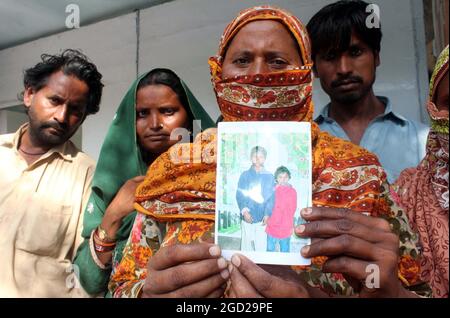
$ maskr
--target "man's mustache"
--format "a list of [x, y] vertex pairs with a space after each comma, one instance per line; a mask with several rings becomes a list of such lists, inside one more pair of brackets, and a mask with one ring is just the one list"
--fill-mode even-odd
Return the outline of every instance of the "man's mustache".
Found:
[[61, 131], [65, 133], [67, 132], [68, 126], [67, 124], [61, 123], [54, 121], [48, 121], [50, 122], [46, 122], [41, 125], [41, 128], [44, 129], [48, 128], [52, 128], [56, 130]]
[[348, 76], [346, 77], [340, 78], [334, 81], [332, 81], [331, 86], [334, 88], [338, 87], [342, 85], [353, 83], [362, 83], [363, 81], [361, 77], [357, 76]]

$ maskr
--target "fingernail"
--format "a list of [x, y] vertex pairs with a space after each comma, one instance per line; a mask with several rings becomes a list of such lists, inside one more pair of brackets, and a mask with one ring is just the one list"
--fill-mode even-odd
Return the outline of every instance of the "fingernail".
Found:
[[302, 225], [297, 226], [296, 231], [296, 232], [301, 233], [303, 233], [304, 232], [306, 227], [304, 227], [306, 226], [302, 224]]
[[230, 274], [232, 273], [233, 269], [233, 265], [231, 264], [228, 265], [228, 270]]
[[238, 255], [233, 255], [231, 261], [234, 266], [239, 267], [241, 263], [241, 261]]
[[302, 210], [302, 215], [307, 216], [311, 214], [312, 214], [312, 208], [305, 208], [303, 209]]
[[229, 271], [225, 269], [226, 270], [221, 271], [221, 272], [220, 274], [223, 279], [228, 279], [229, 275], [230, 275]]
[[307, 254], [308, 254], [310, 250], [310, 246], [304, 246], [301, 250], [301, 252], [303, 256], [307, 256]]
[[222, 258], [219, 258], [217, 262], [218, 264], [219, 269], [225, 269], [227, 267], [227, 263], [225, 259], [221, 257]]
[[209, 252], [211, 256], [219, 256], [221, 254], [221, 250], [219, 246], [217, 245], [215, 245], [209, 248]]

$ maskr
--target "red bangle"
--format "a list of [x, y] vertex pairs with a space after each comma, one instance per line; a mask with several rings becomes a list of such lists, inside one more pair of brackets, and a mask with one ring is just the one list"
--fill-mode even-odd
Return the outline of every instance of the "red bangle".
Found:
[[[101, 240], [97, 234], [96, 230], [94, 233], [94, 240], [95, 244], [100, 245], [106, 247], [114, 247], [116, 244], [116, 242], [105, 242]], [[99, 242], [101, 243], [98, 243]]]
[[115, 246], [105, 246], [97, 244], [94, 240], [94, 248], [96, 252], [101, 252], [101, 253], [105, 252], [109, 252], [114, 250], [115, 248]]

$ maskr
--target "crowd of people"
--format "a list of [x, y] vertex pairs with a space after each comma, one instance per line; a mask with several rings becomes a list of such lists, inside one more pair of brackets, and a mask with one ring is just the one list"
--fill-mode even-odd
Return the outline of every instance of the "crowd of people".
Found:
[[[225, 28], [216, 55], [208, 60], [214, 90], [221, 115], [218, 121], [294, 121], [311, 123], [312, 161], [312, 206], [301, 210], [301, 217], [308, 222], [296, 225], [294, 235], [311, 239], [311, 244], [302, 248], [301, 256], [313, 259], [310, 266], [262, 266], [239, 254], [226, 261], [214, 241], [216, 181], [216, 124], [179, 76], [171, 69], [155, 68], [137, 78], [124, 96], [111, 123], [96, 164], [69, 140], [88, 116], [98, 112], [103, 88], [102, 76], [95, 65], [79, 51], [68, 49], [58, 55], [42, 55], [42, 61], [24, 72], [23, 100], [29, 120], [13, 134], [0, 135], [0, 251], [4, 260], [0, 276], [0, 296], [5, 297], [413, 297], [448, 297], [448, 200], [448, 152], [449, 122], [448, 45], [440, 55], [431, 78], [427, 109], [431, 122], [430, 127], [406, 118], [394, 111], [388, 97], [375, 95], [373, 88], [380, 59], [382, 28], [367, 28], [366, 2], [342, 0], [321, 8], [306, 25], [286, 10], [270, 6], [258, 6], [241, 11]], [[262, 251], [278, 242], [284, 251], [288, 245], [267, 216], [283, 208], [283, 197], [297, 186], [289, 183], [290, 171], [281, 166], [274, 175], [266, 174], [260, 163], [266, 157], [264, 148], [254, 150], [252, 164], [245, 178], [270, 178], [268, 192], [275, 194], [268, 213], [261, 207], [238, 203], [245, 231], [254, 231], [257, 223], [267, 223], [268, 240], [259, 241]], [[312, 85], [314, 77], [319, 78], [322, 89], [329, 97], [330, 103], [313, 119]], [[368, 265], [379, 267], [379, 284], [374, 287], [366, 283]], [[253, 97], [268, 91], [273, 97], [270, 108]], [[182, 143], [172, 136], [181, 130], [189, 132], [191, 143]], [[69, 284], [67, 277], [73, 271], [74, 284]]]

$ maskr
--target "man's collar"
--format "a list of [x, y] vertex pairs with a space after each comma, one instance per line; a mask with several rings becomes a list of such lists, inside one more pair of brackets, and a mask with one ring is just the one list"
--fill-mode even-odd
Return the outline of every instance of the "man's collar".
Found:
[[[390, 101], [389, 98], [382, 96], [376, 96], [385, 106], [385, 110], [383, 114], [379, 116], [388, 119], [393, 119], [403, 123], [407, 122], [407, 119], [401, 115], [396, 113], [392, 110], [392, 106]], [[331, 103], [328, 103], [322, 110], [319, 115], [316, 119], [315, 121], [320, 124], [321, 122], [325, 121], [329, 123], [334, 122], [334, 120], [330, 117], [329, 116], [329, 110]]]

